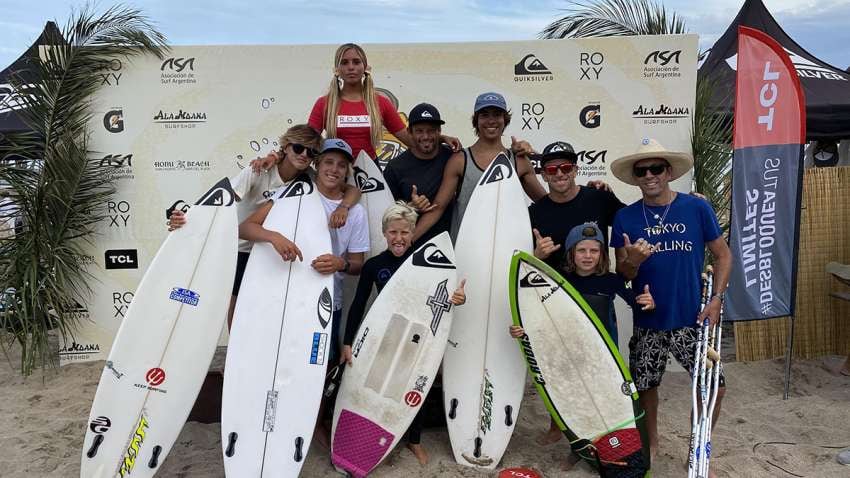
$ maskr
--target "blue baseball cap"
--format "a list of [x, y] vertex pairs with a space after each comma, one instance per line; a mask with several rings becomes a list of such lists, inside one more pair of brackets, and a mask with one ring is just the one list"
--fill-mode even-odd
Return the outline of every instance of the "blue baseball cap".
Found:
[[605, 241], [602, 232], [596, 223], [588, 222], [583, 224], [576, 226], [570, 230], [565, 241], [565, 249], [569, 250], [570, 249], [583, 240], [597, 240], [605, 248]]
[[487, 92], [479, 95], [476, 99], [474, 107], [474, 112], [476, 113], [481, 110], [488, 107], [495, 107], [507, 112], [508, 110], [504, 96], [498, 93], [492, 92]]
[[348, 143], [343, 140], [336, 138], [332, 138], [324, 140], [321, 152], [320, 154], [323, 154], [327, 152], [336, 150], [342, 152], [347, 158], [350, 162], [354, 162], [353, 152], [351, 148]]

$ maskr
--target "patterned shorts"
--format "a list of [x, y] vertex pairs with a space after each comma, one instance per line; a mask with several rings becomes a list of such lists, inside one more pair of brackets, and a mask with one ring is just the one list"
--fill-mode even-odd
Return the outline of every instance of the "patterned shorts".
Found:
[[[669, 330], [659, 330], [634, 327], [634, 332], [629, 344], [630, 350], [630, 369], [633, 380], [639, 392], [659, 386], [666, 367], [668, 355], [672, 354], [675, 359], [688, 373], [692, 373], [694, 365], [697, 340], [699, 331], [699, 327], [686, 327]], [[721, 370], [719, 381], [720, 387], [725, 387], [725, 378]]]

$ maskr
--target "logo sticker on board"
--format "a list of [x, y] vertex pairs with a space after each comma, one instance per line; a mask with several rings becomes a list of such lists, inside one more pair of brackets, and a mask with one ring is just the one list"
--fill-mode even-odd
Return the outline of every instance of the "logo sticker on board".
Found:
[[111, 421], [108, 417], [104, 416], [98, 416], [92, 420], [90, 424], [90, 428], [93, 433], [100, 434], [107, 432], [111, 426]]
[[162, 368], [151, 368], [146, 374], [145, 378], [147, 383], [151, 386], [155, 387], [160, 385], [164, 382], [166, 378], [166, 374]]
[[422, 397], [420, 393], [416, 391], [410, 391], [405, 394], [404, 399], [405, 403], [409, 406], [414, 407], [418, 406], [422, 401]]
[[315, 365], [324, 365], [328, 339], [328, 334], [325, 333], [315, 332], [313, 336], [309, 363]]
[[455, 269], [455, 266], [443, 252], [433, 243], [427, 243], [415, 252], [413, 255], [412, 261], [413, 265], [434, 268]]
[[492, 162], [488, 168], [482, 176], [479, 186], [496, 182], [509, 178], [513, 175], [513, 167], [508, 157], [505, 153], [500, 153]]
[[321, 326], [325, 330], [332, 317], [332, 297], [327, 287], [325, 287], [319, 297], [317, 303], [317, 315]]
[[228, 178], [224, 178], [217, 183], [196, 202], [196, 205], [215, 206], [231, 206], [235, 201], [235, 194]]
[[197, 306], [199, 302], [199, 294], [196, 292], [191, 290], [178, 287], [174, 287], [171, 292], [169, 296], [170, 299], [181, 303], [193, 306]]
[[306, 174], [303, 174], [290, 183], [279, 196], [279, 199], [286, 198], [297, 197], [312, 194], [314, 189], [312, 182]]
[[369, 176], [367, 172], [356, 166], [354, 168], [354, 177], [355, 183], [362, 193], [367, 193], [384, 190], [385, 188], [384, 184], [376, 178]]
[[551, 284], [540, 274], [536, 271], [529, 271], [520, 281], [520, 286], [525, 288], [530, 287], [547, 287]]
[[443, 313], [451, 310], [452, 303], [450, 301], [446, 285], [448, 278], [439, 283], [433, 295], [428, 296], [426, 303], [430, 308], [432, 313], [432, 320], [430, 326], [433, 335], [435, 336], [441, 320]]

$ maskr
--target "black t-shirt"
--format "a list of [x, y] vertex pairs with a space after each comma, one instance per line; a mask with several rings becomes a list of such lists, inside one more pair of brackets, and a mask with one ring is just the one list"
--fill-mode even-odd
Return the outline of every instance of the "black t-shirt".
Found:
[[625, 206], [612, 192], [588, 187], [581, 186], [578, 194], [571, 200], [565, 203], [556, 203], [547, 195], [529, 207], [530, 220], [532, 227], [538, 229], [542, 237], [551, 237], [555, 244], [560, 244], [561, 248], [552, 253], [545, 261], [549, 265], [557, 270], [561, 270], [563, 265], [565, 249], [564, 244], [566, 237], [571, 229], [586, 222], [594, 222], [598, 225], [604, 236], [606, 246], [608, 242], [608, 229], [613, 223], [614, 217], [617, 211]]
[[362, 267], [356, 291], [348, 314], [343, 342], [344, 345], [351, 345], [365, 314], [365, 309], [374, 285], [379, 293], [388, 282], [392, 276], [403, 263], [407, 257], [414, 249], [411, 247], [406, 254], [401, 257], [396, 257], [388, 249], [367, 260]]
[[[428, 160], [419, 159], [409, 150], [388, 162], [383, 174], [389, 188], [395, 200], [411, 201], [412, 186], [416, 185], [418, 194], [426, 196], [433, 203], [441, 184], [445, 167], [452, 154], [451, 149], [444, 145], [440, 145], [439, 151], [436, 157]], [[440, 219], [414, 244], [414, 248], [440, 233], [449, 230], [452, 216], [453, 201], [448, 204]]]

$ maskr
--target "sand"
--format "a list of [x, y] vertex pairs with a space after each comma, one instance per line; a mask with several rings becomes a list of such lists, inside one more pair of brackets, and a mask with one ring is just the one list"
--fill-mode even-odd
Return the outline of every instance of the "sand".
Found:
[[[829, 357], [820, 360], [798, 361], [794, 364], [790, 400], [782, 400], [783, 361], [726, 364], [728, 390], [722, 416], [714, 432], [715, 457], [712, 462], [720, 477], [850, 477], [850, 467], [837, 464], [834, 458], [840, 448], [850, 448], [850, 378], [837, 373], [843, 358]], [[24, 379], [5, 362], [0, 367], [0, 477], [79, 477], [81, 450], [90, 407], [104, 362], [75, 364]], [[569, 471], [563, 471], [567, 447], [566, 440], [541, 448], [534, 441], [548, 426], [548, 415], [533, 388], [529, 384], [515, 433], [499, 468], [519, 466], [536, 468], [546, 477], [596, 477], [586, 464], [579, 464]], [[668, 373], [660, 390], [660, 428], [662, 435], [659, 453], [653, 469], [653, 477], [686, 477], [684, 462], [690, 430], [690, 379], [685, 373]], [[224, 477], [218, 424], [187, 423], [160, 471], [159, 477]], [[425, 429], [422, 440], [432, 459], [427, 466], [421, 466], [403, 444], [371, 475], [377, 477], [480, 477], [494, 475], [455, 464], [445, 429]], [[328, 453], [314, 442], [302, 472], [303, 477], [341, 476], [331, 468]]]

